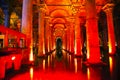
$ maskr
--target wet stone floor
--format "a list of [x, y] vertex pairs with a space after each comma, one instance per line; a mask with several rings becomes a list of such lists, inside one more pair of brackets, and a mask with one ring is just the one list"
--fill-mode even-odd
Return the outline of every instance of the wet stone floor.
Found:
[[84, 64], [83, 63], [83, 58], [77, 57], [76, 58], [63, 51], [62, 54], [63, 55], [57, 55], [55, 52], [48, 56], [44, 58], [40, 57], [36, 57], [33, 65], [22, 65], [20, 69], [21, 70], [16, 71], [12, 69], [6, 71], [6, 74], [4, 80], [120, 80], [120, 56], [117, 55], [117, 56], [108, 57], [108, 61], [104, 61], [108, 65], [92, 66], [87, 66]]

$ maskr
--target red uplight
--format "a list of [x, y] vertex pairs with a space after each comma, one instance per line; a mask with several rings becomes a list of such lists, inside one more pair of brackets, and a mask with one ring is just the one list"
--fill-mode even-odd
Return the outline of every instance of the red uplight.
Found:
[[14, 55], [11, 59], [11, 60], [15, 60], [16, 57]]

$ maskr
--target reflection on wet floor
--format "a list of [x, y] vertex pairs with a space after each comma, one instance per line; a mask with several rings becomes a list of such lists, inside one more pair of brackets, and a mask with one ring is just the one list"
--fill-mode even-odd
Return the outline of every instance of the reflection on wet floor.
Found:
[[20, 70], [18, 71], [11, 70], [7, 71], [6, 75], [5, 80], [120, 80], [120, 57], [118, 56], [109, 57], [108, 61], [109, 63], [108, 65], [98, 66], [91, 66], [87, 67], [84, 63], [83, 65], [83, 59], [78, 57], [73, 57], [64, 51], [63, 50], [63, 55], [60, 57], [56, 55], [56, 52], [52, 53], [52, 54], [44, 58], [36, 58], [34, 65], [22, 65]]

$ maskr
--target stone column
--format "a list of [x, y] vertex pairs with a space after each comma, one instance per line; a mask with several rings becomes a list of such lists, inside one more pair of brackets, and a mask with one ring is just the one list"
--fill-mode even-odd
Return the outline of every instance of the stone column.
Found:
[[45, 54], [45, 28], [44, 24], [45, 18], [44, 20], [45, 15], [44, 8], [40, 8], [39, 15], [39, 23], [38, 21], [39, 28], [38, 30], [39, 32], [38, 31], [39, 37], [38, 41], [39, 40], [38, 52], [38, 56], [44, 56]]
[[51, 50], [54, 50], [54, 40], [55, 42], [54, 37], [53, 30], [54, 32], [53, 27], [52, 25], [51, 30]]
[[65, 27], [67, 27], [67, 51], [70, 51], [70, 25]]
[[[23, 0], [23, 7], [22, 11], [23, 9], [22, 14], [22, 25], [21, 30], [22, 28], [22, 34], [23, 32], [26, 36], [26, 42], [27, 52], [25, 53], [28, 53], [24, 55], [27, 55], [26, 59], [29, 59], [31, 61], [33, 61], [33, 41], [32, 32], [33, 34], [32, 30], [33, 32], [32, 27], [32, 9], [33, 5], [32, 4], [32, 0]], [[27, 58], [27, 57], [28, 57], [29, 58]]]
[[52, 33], [51, 35], [52, 31], [52, 24], [50, 24], [49, 27], [49, 32], [50, 30], [49, 35], [49, 44], [50, 42], [49, 46], [51, 52], [52, 50]]
[[98, 23], [97, 18], [96, 11], [95, 0], [86, 0], [86, 5], [85, 3], [86, 9], [86, 28], [87, 42], [87, 62], [90, 63], [95, 64], [100, 62], [101, 61], [100, 58], [100, 50], [99, 45], [98, 30], [98, 25], [97, 21]]
[[62, 46], [64, 50], [67, 50], [67, 33], [65, 32], [62, 36]]
[[82, 54], [82, 48], [81, 41], [80, 36], [81, 38], [80, 27], [80, 21], [79, 16], [76, 16], [76, 20], [74, 21], [76, 21], [75, 26], [75, 48], [74, 46], [75, 50], [74, 48], [75, 52], [76, 57], [77, 56], [81, 56]]
[[49, 47], [50, 43], [49, 40], [50, 42], [49, 38], [50, 40], [50, 29], [49, 22], [49, 18], [45, 18], [45, 23], [46, 21], [45, 25], [46, 23], [45, 28], [45, 40], [46, 52], [49, 52], [50, 50], [50, 45]]
[[109, 53], [110, 55], [114, 55], [116, 51], [115, 42], [115, 37], [114, 28], [113, 19], [112, 15], [113, 17], [112, 12], [114, 5], [115, 4], [106, 4], [102, 9], [105, 11], [107, 18], [108, 34], [108, 45]]
[[72, 21], [70, 28], [70, 52], [73, 53], [74, 53], [74, 23]]
[[26, 34], [27, 39], [26, 44], [26, 46], [30, 48], [32, 45], [32, 0], [23, 0], [23, 5], [22, 18], [22, 33]]

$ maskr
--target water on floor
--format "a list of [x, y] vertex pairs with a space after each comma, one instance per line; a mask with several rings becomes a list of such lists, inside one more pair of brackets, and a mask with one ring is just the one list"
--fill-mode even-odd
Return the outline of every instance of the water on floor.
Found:
[[120, 57], [118, 56], [109, 57], [108, 62], [108, 64], [106, 60], [105, 62], [109, 65], [93, 66], [89, 66], [89, 67], [84, 64], [83, 63], [83, 58], [77, 57], [76, 58], [63, 51], [62, 50], [62, 54], [56, 54], [56, 52], [54, 52], [50, 55], [44, 58], [38, 58], [36, 57], [34, 64], [35, 65], [22, 65], [20, 70], [16, 71], [12, 70], [7, 71], [6, 73], [5, 80], [120, 80]]

